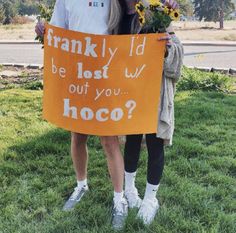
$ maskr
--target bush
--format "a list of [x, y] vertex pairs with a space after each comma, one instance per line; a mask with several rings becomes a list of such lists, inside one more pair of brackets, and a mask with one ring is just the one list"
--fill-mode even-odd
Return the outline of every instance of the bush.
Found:
[[31, 90], [43, 90], [43, 83], [40, 81], [36, 81], [34, 82], [28, 83], [24, 85], [24, 89]]
[[12, 23], [15, 24], [24, 24], [32, 22], [33, 22], [35, 21], [29, 18], [30, 17], [23, 16], [17, 15], [19, 16], [15, 16], [12, 20]]
[[232, 88], [232, 78], [229, 76], [222, 74], [218, 73], [214, 73], [204, 72], [194, 69], [191, 69], [184, 67], [182, 72], [182, 76], [180, 81], [179, 81], [177, 85], [177, 89], [178, 91], [187, 90], [195, 90], [212, 91], [229, 92]]

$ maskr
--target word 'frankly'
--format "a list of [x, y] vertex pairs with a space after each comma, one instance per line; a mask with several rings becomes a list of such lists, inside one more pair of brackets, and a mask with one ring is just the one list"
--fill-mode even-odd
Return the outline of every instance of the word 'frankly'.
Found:
[[[107, 46], [107, 42], [106, 38], [101, 38], [103, 39], [99, 41], [99, 47], [98, 44], [92, 42], [92, 37], [88, 36], [85, 37], [81, 40], [71, 39], [62, 37], [55, 35], [54, 34], [54, 30], [50, 28], [47, 32], [46, 38], [48, 46], [56, 48], [66, 52], [69, 52], [73, 54], [78, 54], [83, 55], [87, 57], [92, 57], [94, 58], [101, 57], [103, 58], [108, 57], [108, 63], [105, 65], [109, 65], [117, 52], [118, 48], [112, 48]], [[147, 37], [143, 37], [143, 39], [141, 43], [139, 37], [135, 36], [132, 37], [131, 38], [129, 51], [129, 56], [140, 56], [144, 55], [147, 41]], [[109, 56], [106, 56], [108, 52]]]

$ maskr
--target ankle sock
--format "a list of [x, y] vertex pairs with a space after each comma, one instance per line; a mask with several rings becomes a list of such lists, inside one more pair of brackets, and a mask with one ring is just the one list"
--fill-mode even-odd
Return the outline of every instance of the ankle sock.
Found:
[[87, 186], [87, 179], [86, 179], [79, 181], [78, 179], [77, 182], [77, 187], [79, 188], [83, 188], [81, 187]]
[[125, 191], [132, 190], [136, 189], [135, 188], [135, 182], [136, 176], [136, 172], [131, 173], [127, 172], [125, 172]]
[[147, 181], [146, 188], [144, 198], [144, 200], [148, 199], [151, 200], [149, 199], [154, 199], [156, 198], [156, 194], [158, 190], [159, 186], [160, 185], [155, 185], [149, 184]]
[[116, 204], [117, 202], [121, 201], [124, 196], [124, 192], [123, 191], [121, 192], [115, 192], [114, 190], [114, 198], [113, 199]]

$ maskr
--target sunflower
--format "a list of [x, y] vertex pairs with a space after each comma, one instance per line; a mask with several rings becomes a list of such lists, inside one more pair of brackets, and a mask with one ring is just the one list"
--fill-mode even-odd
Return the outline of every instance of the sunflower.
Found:
[[172, 11], [174, 10], [168, 6], [164, 6], [163, 10], [165, 14], [169, 15], [171, 12]]
[[179, 10], [172, 10], [169, 15], [170, 16], [172, 20], [176, 21], [179, 20], [180, 16]]
[[145, 8], [142, 2], [143, 1], [139, 1], [135, 6], [136, 11], [140, 14], [144, 14], [145, 12]]
[[139, 16], [139, 21], [141, 26], [143, 26], [144, 25], [146, 21], [144, 16]]
[[163, 5], [160, 1], [156, 0], [150, 0], [149, 3], [149, 8], [151, 11], [155, 11], [160, 9], [164, 6]]
[[148, 0], [149, 4], [153, 6], [160, 6], [163, 4], [158, 0]]
[[152, 32], [161, 32], [165, 31], [168, 26], [170, 25], [171, 21], [176, 21], [178, 20], [180, 16], [179, 9], [173, 9], [171, 6], [164, 4], [159, 0], [146, 0], [149, 4], [149, 6], [145, 6], [143, 2], [140, 0], [135, 6], [136, 11], [139, 19], [140, 24], [144, 29], [145, 31]]
[[139, 21], [141, 26], [142, 26], [144, 25], [146, 21], [145, 20], [145, 10], [146, 10], [142, 2], [140, 0], [135, 6], [136, 12], [138, 13], [139, 17]]

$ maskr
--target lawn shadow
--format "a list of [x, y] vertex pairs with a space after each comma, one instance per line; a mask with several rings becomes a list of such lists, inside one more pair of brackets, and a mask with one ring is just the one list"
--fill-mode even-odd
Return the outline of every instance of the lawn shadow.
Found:
[[[224, 226], [231, 231], [233, 224], [230, 215], [233, 207], [229, 207], [233, 199], [231, 189], [232, 184], [229, 171], [231, 170], [230, 157], [236, 143], [231, 141], [235, 128], [235, 117], [236, 96], [213, 92], [185, 92], [177, 93], [175, 104], [176, 127], [173, 147], [167, 150], [166, 157], [166, 166], [159, 197], [162, 207], [158, 217], [150, 228], [151, 232], [158, 232], [158, 229], [176, 229], [190, 232], [194, 229], [199, 232], [213, 227], [217, 222], [221, 221], [221, 216], [228, 219], [228, 225]], [[3, 152], [3, 161], [0, 165], [1, 174], [0, 179], [2, 195], [0, 202], [5, 219], [14, 219], [11, 223], [11, 233], [14, 226], [22, 232], [32, 232], [32, 228], [37, 232], [45, 232], [50, 233], [59, 232], [113, 232], [110, 226], [110, 220], [112, 197], [112, 188], [107, 169], [106, 160], [103, 155], [102, 147], [97, 137], [90, 137], [88, 143], [90, 154], [90, 161], [88, 169], [91, 191], [73, 213], [64, 213], [60, 210], [76, 183], [70, 153], [70, 133], [60, 129], [51, 129], [42, 134], [30, 138], [23, 135], [24, 139], [22, 142], [9, 147]], [[147, 155], [145, 151], [146, 158], [142, 157], [137, 177], [138, 185], [144, 190], [146, 179], [145, 175]], [[136, 223], [134, 213], [128, 223], [127, 232], [145, 232], [145, 228]], [[219, 149], [224, 160], [223, 164], [216, 153]], [[29, 228], [24, 231], [24, 225]], [[197, 219], [200, 224], [195, 224]], [[24, 132], [32, 129], [28, 128]], [[221, 210], [221, 215], [217, 215]]]
[[[11, 146], [5, 151], [3, 156], [6, 164], [11, 164], [11, 167], [6, 166], [3, 170], [5, 174], [14, 175], [18, 176], [23, 174], [30, 173], [44, 176], [46, 171], [47, 175], [60, 175], [69, 176], [74, 175], [70, 153], [70, 132], [66, 131], [62, 129], [52, 129], [46, 133], [39, 136], [24, 140], [24, 143], [16, 143], [15, 145]], [[89, 137], [88, 143], [88, 147], [92, 149], [92, 158], [94, 155], [94, 151], [98, 154], [102, 154], [102, 148], [97, 137]], [[51, 179], [47, 179], [45, 176], [45, 181], [48, 181], [50, 184]], [[18, 169], [13, 169], [15, 165]]]

